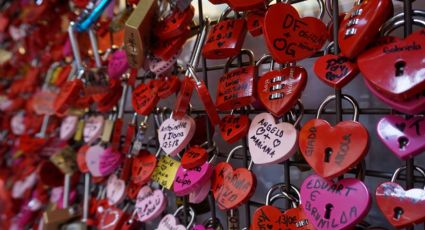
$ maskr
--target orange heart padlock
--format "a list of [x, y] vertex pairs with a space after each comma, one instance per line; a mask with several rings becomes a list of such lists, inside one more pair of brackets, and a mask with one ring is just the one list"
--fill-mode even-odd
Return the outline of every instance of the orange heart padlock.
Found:
[[[359, 163], [366, 155], [369, 145], [369, 137], [367, 129], [358, 121], [358, 107], [357, 103], [351, 96], [343, 95], [343, 99], [347, 100], [354, 107], [354, 117], [353, 121], [343, 121], [332, 127], [327, 121], [319, 118], [323, 110], [328, 103], [336, 99], [335, 94], [327, 97], [319, 107], [316, 119], [309, 120], [302, 128], [299, 135], [299, 147], [305, 159], [314, 170], [318, 174], [323, 178], [330, 179], [337, 177], [343, 174]], [[332, 135], [332, 139], [328, 138]]]

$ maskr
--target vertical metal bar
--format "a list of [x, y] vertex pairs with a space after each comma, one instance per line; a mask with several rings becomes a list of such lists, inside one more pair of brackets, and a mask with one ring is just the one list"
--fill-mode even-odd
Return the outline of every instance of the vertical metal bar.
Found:
[[65, 174], [64, 182], [64, 186], [63, 201], [63, 208], [65, 209], [69, 207], [69, 196], [70, 192], [71, 178], [71, 174], [67, 173], [68, 174]]
[[90, 175], [89, 173], [85, 173], [84, 176], [84, 189], [83, 206], [83, 213], [82, 222], [85, 223], [87, 222], [89, 214], [89, 208], [90, 190]]
[[97, 43], [97, 39], [95, 34], [92, 28], [91, 27], [88, 31], [89, 36], [91, 45], [94, 58], [95, 59], [96, 67], [99, 68], [102, 66], [101, 57], [100, 59], [99, 51]]
[[79, 45], [76, 37], [74, 29], [75, 23], [71, 21], [68, 28], [68, 33], [74, 57], [77, 67], [77, 72], [81, 70], [82, 70], [83, 66], [82, 65], [82, 61], [80, 53]]
[[[339, 24], [339, 5], [338, 0], [332, 0], [333, 12], [332, 18], [333, 22], [333, 33], [334, 47], [334, 51], [335, 55], [338, 55], [340, 51], [339, 48], [338, 36]], [[336, 99], [335, 101], [336, 105], [336, 122], [342, 121], [342, 93], [340, 89], [335, 89], [335, 93]]]
[[188, 212], [187, 211], [189, 210], [188, 197], [189, 196], [184, 196], [183, 199], [183, 206], [184, 204], [183, 213], [183, 224], [186, 225], [188, 224], [188, 214], [187, 216]]

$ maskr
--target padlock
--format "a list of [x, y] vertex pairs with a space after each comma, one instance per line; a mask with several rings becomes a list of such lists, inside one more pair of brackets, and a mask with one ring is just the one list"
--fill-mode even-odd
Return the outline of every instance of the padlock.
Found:
[[157, 164], [157, 159], [156, 155], [154, 155], [145, 150], [141, 150], [139, 154], [132, 159], [131, 178], [132, 183], [136, 184], [141, 185], [148, 183], [155, 168]]
[[98, 224], [97, 229], [102, 230], [116, 230], [121, 229], [121, 227], [128, 218], [128, 214], [124, 211], [118, 208], [114, 207], [108, 207], [102, 214], [100, 218], [100, 220]]
[[301, 198], [303, 205], [303, 209], [310, 223], [317, 229], [351, 229], [365, 217], [371, 208], [371, 198], [366, 186], [361, 180], [354, 178], [348, 178], [342, 179], [337, 182], [325, 179], [317, 175], [313, 174], [305, 179], [301, 186]]
[[137, 220], [142, 222], [146, 222], [155, 219], [160, 216], [167, 206], [167, 198], [162, 190], [158, 189], [152, 190], [149, 185], [144, 185], [138, 193], [136, 201], [135, 210], [137, 214]]
[[213, 26], [209, 32], [205, 43], [202, 49], [202, 54], [205, 58], [212, 59], [220, 59], [227, 58], [238, 55], [241, 50], [246, 34], [247, 30], [246, 25], [246, 21], [242, 18], [232, 18], [226, 18], [231, 11], [231, 8], [227, 8], [222, 14], [217, 24]]
[[[257, 96], [259, 100], [269, 112], [273, 114], [276, 117], [280, 117], [291, 109], [295, 105], [306, 85], [307, 81], [307, 71], [303, 67], [290, 65], [279, 70], [272, 70], [274, 64], [271, 64], [270, 71], [262, 75], [257, 82]], [[271, 58], [270, 55], [264, 55], [257, 63], [257, 68], [268, 59]]]
[[189, 203], [194, 204], [200, 204], [208, 197], [211, 187], [211, 179], [209, 178], [200, 188], [194, 191], [189, 194], [189, 200], [188, 198]]
[[226, 111], [239, 108], [244, 106], [248, 106], [255, 101], [254, 79], [256, 74], [256, 67], [254, 57], [254, 55], [252, 51], [244, 49], [240, 51], [240, 55], [244, 54], [248, 56], [250, 65], [238, 68], [233, 70], [229, 72], [229, 67], [234, 60], [235, 60], [236, 56], [229, 58], [225, 66], [224, 71], [224, 75], [220, 77], [218, 84], [217, 89], [216, 105], [218, 109], [222, 111]]
[[78, 168], [76, 161], [75, 153], [73, 149], [71, 147], [67, 146], [60, 151], [51, 156], [50, 159], [55, 165], [57, 167], [65, 174], [73, 174]]
[[87, 166], [88, 170], [92, 176], [97, 177], [103, 177], [109, 175], [115, 171], [120, 165], [122, 161], [121, 154], [113, 151], [111, 146], [105, 148], [102, 144], [98, 144], [89, 147], [85, 155], [85, 159]]
[[357, 64], [345, 57], [340, 55], [330, 54], [329, 51], [334, 44], [332, 41], [325, 50], [324, 56], [319, 57], [314, 64], [313, 69], [318, 78], [326, 84], [336, 89], [340, 89], [350, 82], [359, 72]]
[[220, 221], [220, 219], [216, 218], [217, 219], [210, 218], [206, 220], [203, 225], [208, 228], [206, 229], [209, 230], [222, 230], [224, 229]]
[[338, 37], [340, 48], [343, 55], [349, 59], [353, 59], [359, 55], [366, 47], [370, 42], [374, 40], [376, 34], [378, 34], [380, 28], [393, 14], [393, 5], [391, 0], [377, 0], [375, 1], [362, 2], [359, 4], [355, 3], [351, 10], [342, 21], [339, 28]]
[[[196, 145], [192, 146], [186, 150], [181, 158], [181, 166], [185, 169], [192, 169], [201, 165], [208, 160], [208, 154], [209, 156], [207, 149], [205, 149], [205, 146], [209, 143], [207, 142], [206, 142], [201, 145]], [[212, 150], [216, 148], [214, 143]]]
[[125, 197], [126, 197], [126, 182], [117, 177], [117, 175], [113, 174], [111, 174], [108, 179], [106, 185], [106, 197], [109, 205], [112, 206], [116, 206], [122, 202], [123, 202]]
[[307, 17], [303, 17], [301, 18], [296, 9], [291, 4], [283, 3], [277, 3], [272, 5], [268, 9], [264, 21], [264, 26], [263, 31], [267, 47], [274, 60], [280, 63], [284, 63], [298, 61], [302, 60], [311, 56], [322, 48], [328, 37], [326, 26], [322, 21], [321, 18]]
[[232, 110], [231, 114], [226, 115], [221, 119], [220, 124], [220, 133], [222, 137], [225, 141], [229, 143], [233, 143], [239, 140], [247, 135], [249, 129], [250, 121], [249, 116], [245, 114], [235, 115]]
[[232, 9], [236, 11], [244, 11], [260, 9], [265, 9], [267, 5], [266, 4], [267, 1], [263, 0], [252, 0], [248, 1], [240, 0], [227, 0], [227, 2]]
[[169, 15], [162, 20], [158, 22], [158, 23], [155, 27], [153, 32], [157, 38], [165, 40], [178, 37], [184, 35], [182, 34], [188, 31], [184, 28], [189, 27], [194, 15], [195, 8], [191, 5], [182, 11], [177, 8], [172, 9]]
[[246, 17], [247, 25], [247, 29], [250, 34], [254, 37], [256, 37], [262, 34], [263, 34], [264, 19], [266, 11], [267, 10], [253, 10], [255, 11], [250, 11], [248, 12]]
[[[406, 171], [406, 165], [395, 170], [390, 182], [384, 182], [377, 187], [375, 194], [376, 201], [381, 211], [392, 226], [398, 229], [411, 227], [416, 224], [422, 223], [425, 219], [424, 205], [425, 201], [421, 198], [425, 195], [425, 189], [421, 188], [413, 188], [406, 191], [402, 186], [395, 182], [402, 171]], [[425, 171], [420, 167], [414, 165], [414, 170], [420, 173], [421, 177], [425, 177]]]
[[[422, 39], [425, 37], [425, 29], [423, 29], [413, 33], [404, 39], [404, 40], [378, 46], [370, 49], [362, 53], [358, 59], [358, 64], [361, 72], [370, 85], [374, 87], [379, 92], [392, 100], [399, 101], [406, 101], [413, 97], [417, 94], [422, 92], [425, 85], [425, 81], [423, 81], [421, 72], [419, 71], [422, 67], [424, 50], [422, 48], [425, 44]], [[381, 69], [381, 71], [370, 70], [371, 66], [375, 68]], [[408, 49], [400, 49], [400, 47], [411, 47]], [[425, 25], [425, 21], [422, 20], [423, 25]], [[388, 68], [389, 65], [393, 68]]]
[[388, 115], [381, 118], [378, 123], [376, 129], [379, 137], [384, 144], [399, 158], [405, 160], [411, 158], [420, 153], [425, 149], [425, 141], [423, 133], [425, 128], [425, 118], [421, 116], [409, 116], [405, 117], [397, 115]]
[[142, 83], [135, 88], [132, 93], [132, 104], [134, 109], [138, 114], [143, 115], [149, 115], [158, 102], [159, 98], [157, 92], [158, 92], [159, 84], [160, 82], [154, 79], [155, 80], [152, 80], [147, 83]]
[[93, 115], [88, 117], [85, 121], [83, 135], [85, 144], [86, 143], [92, 143], [97, 140], [100, 136], [103, 130], [103, 128], [105, 121], [104, 117], [101, 115]]
[[168, 60], [170, 59], [180, 51], [187, 40], [190, 36], [191, 35], [189, 27], [185, 27], [181, 35], [177, 37], [164, 40], [162, 39], [157, 40], [153, 45], [152, 52], [152, 54], [164, 60]]
[[[314, 227], [307, 218], [300, 204], [300, 194], [298, 190], [295, 186], [291, 185], [288, 188], [287, 185], [283, 183], [279, 183], [274, 185], [268, 190], [265, 203], [265, 206], [262, 206], [255, 211], [253, 218], [253, 223], [250, 229], [255, 230], [263, 229], [267, 227], [275, 229], [314, 229]], [[278, 208], [271, 205], [276, 200], [281, 198], [289, 200], [292, 207], [283, 212]], [[273, 192], [279, 189], [281, 190], [276, 195], [272, 196]]]
[[182, 50], [178, 50], [176, 54], [173, 55], [170, 59], [166, 60], [158, 57], [152, 56], [149, 57], [149, 70], [157, 75], [157, 76], [163, 74], [167, 72], [169, 72], [170, 68], [172, 68], [176, 62], [178, 57], [181, 53]]
[[[350, 103], [353, 107], [354, 113], [352, 121], [341, 121], [333, 127], [325, 120], [319, 118], [324, 108], [332, 101], [336, 99], [335, 95], [330, 95], [322, 103], [319, 108], [315, 119], [308, 121], [302, 128], [299, 135], [299, 147], [305, 159], [317, 174], [327, 179], [331, 179], [339, 176], [343, 174], [363, 159], [367, 153], [369, 145], [369, 135], [367, 130], [362, 124], [358, 122], [358, 106], [356, 101], [351, 96], [343, 95], [342, 98]], [[329, 136], [335, 137], [329, 140]]]
[[252, 161], [256, 164], [272, 164], [282, 162], [293, 156], [297, 150], [298, 136], [297, 126], [300, 122], [303, 116], [303, 107], [301, 102], [298, 102], [300, 113], [293, 125], [292, 123], [286, 122], [276, 123], [275, 119], [270, 113], [262, 113], [255, 116], [250, 125], [247, 137], [249, 150], [250, 152]]
[[174, 93], [176, 93], [179, 91], [181, 83], [179, 78], [177, 76], [173, 75], [167, 75], [165, 76], [160, 78], [161, 82], [162, 82], [159, 88], [158, 89], [158, 94], [159, 98], [164, 99], [170, 96]]
[[232, 166], [228, 163], [235, 152], [244, 148], [241, 144], [230, 151], [226, 160], [226, 162], [221, 162], [215, 166], [212, 179], [212, 183], [211, 188], [217, 203], [218, 207], [222, 210], [227, 210], [234, 209], [238, 207], [250, 199], [250, 197], [254, 194], [256, 187], [256, 177], [254, 173], [250, 170], [252, 166], [252, 160], [249, 164], [248, 168], [239, 168], [234, 170]]
[[188, 211], [190, 216], [190, 220], [186, 226], [184, 226], [177, 223], [179, 222], [176, 216], [180, 214], [180, 212], [185, 211], [185, 207], [184, 206], [180, 206], [175, 212], [174, 214], [168, 214], [163, 217], [159, 223], [157, 229], [165, 230], [180, 229], [190, 229], [194, 222], [195, 218], [195, 213], [192, 207], [189, 206]]
[[66, 117], [62, 119], [62, 122], [60, 128], [60, 139], [64, 140], [68, 140], [73, 137], [76, 131], [77, 127], [78, 119], [80, 119], [76, 116], [66, 116]]
[[165, 120], [161, 125], [158, 130], [158, 137], [160, 146], [164, 152], [174, 157], [177, 154], [187, 146], [194, 134], [196, 127], [195, 122], [191, 116], [185, 115], [182, 119], [176, 120], [172, 117]]
[[124, 43], [128, 61], [130, 66], [134, 68], [138, 68], [143, 67], [146, 53], [147, 53], [150, 42], [150, 31], [152, 27], [152, 23], [155, 21], [157, 9], [157, 1], [151, 0], [143, 0], [139, 1], [136, 7], [125, 23], [124, 36]]
[[214, 154], [210, 161], [205, 161], [199, 166], [195, 167], [191, 169], [185, 169], [181, 164], [178, 169], [177, 173], [174, 179], [173, 188], [174, 191], [177, 196], [183, 196], [188, 195], [191, 193], [199, 190], [207, 183], [211, 176], [213, 171], [213, 167], [211, 162], [216, 158], [216, 155]]

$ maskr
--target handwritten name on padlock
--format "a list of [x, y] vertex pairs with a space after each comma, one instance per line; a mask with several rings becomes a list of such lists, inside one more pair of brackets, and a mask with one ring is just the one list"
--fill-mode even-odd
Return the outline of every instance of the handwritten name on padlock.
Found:
[[162, 123], [158, 130], [158, 135], [161, 148], [169, 155], [174, 156], [178, 153], [189, 143], [192, 138], [195, 131], [196, 125], [194, 120], [189, 116], [185, 115], [182, 119], [176, 120], [173, 118], [169, 118]]
[[137, 196], [136, 203], [136, 210], [138, 217], [138, 221], [144, 222], [152, 220], [156, 218], [163, 212], [167, 205], [167, 200], [164, 194], [161, 190], [157, 189], [153, 191], [150, 187], [146, 185], [141, 188]]
[[324, 179], [322, 177], [313, 174], [306, 178], [301, 187], [301, 199], [303, 203], [303, 207], [306, 214], [311, 223], [318, 229], [347, 229], [353, 226], [364, 218], [370, 209], [371, 201], [370, 195], [364, 183], [359, 180], [352, 178], [343, 179], [335, 183], [333, 181]]
[[152, 175], [152, 180], [157, 182], [162, 186], [170, 190], [178, 169], [180, 165], [180, 163], [172, 158], [167, 156], [162, 156], [158, 162], [158, 163]]
[[179, 225], [177, 219], [172, 214], [168, 214], [162, 218], [159, 224], [157, 229], [166, 230], [186, 230], [186, 227], [182, 225]]
[[297, 148], [297, 138], [298, 134], [297, 131], [292, 124], [284, 122], [276, 124], [274, 117], [268, 113], [261, 113], [254, 118], [251, 124], [248, 134], [248, 144], [253, 162], [257, 164], [269, 164], [281, 162], [286, 160], [294, 154]]
[[184, 169], [181, 165], [177, 171], [176, 176], [174, 182], [173, 188], [176, 195], [181, 196], [187, 195], [192, 192], [198, 190], [211, 176], [213, 169], [211, 165], [207, 162], [203, 162], [205, 163], [200, 166], [196, 167], [192, 169]]
[[275, 207], [270, 205], [266, 205], [259, 208], [255, 211], [253, 218], [253, 229], [280, 229], [297, 230], [295, 229], [304, 230], [311, 230], [315, 228], [307, 218], [302, 208], [303, 207], [292, 208], [287, 210], [283, 212], [279, 209]]

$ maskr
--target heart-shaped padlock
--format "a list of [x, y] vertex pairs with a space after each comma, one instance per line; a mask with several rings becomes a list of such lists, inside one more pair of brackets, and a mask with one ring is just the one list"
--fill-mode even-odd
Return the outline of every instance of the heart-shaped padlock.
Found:
[[[367, 129], [361, 123], [357, 122], [358, 118], [358, 106], [356, 101], [351, 97], [347, 95], [343, 95], [343, 99], [351, 103], [354, 109], [354, 117], [353, 121], [343, 121], [332, 127], [327, 121], [319, 118], [323, 110], [329, 102], [335, 100], [335, 96], [331, 95], [326, 98], [324, 102], [320, 106], [316, 118], [309, 121], [302, 127], [299, 136], [299, 147], [305, 159], [317, 174], [327, 179], [333, 178], [343, 174], [363, 159], [367, 152], [369, 144], [369, 138]], [[329, 139], [330, 135], [334, 138]]]
[[60, 128], [60, 139], [64, 140], [68, 140], [72, 137], [73, 137], [77, 128], [78, 118], [77, 116], [66, 116], [62, 121]]
[[349, 178], [343, 179], [335, 183], [331, 180], [327, 180], [317, 175], [312, 174], [305, 179], [301, 187], [301, 199], [303, 202], [303, 208], [310, 222], [318, 229], [349, 229], [362, 220], [367, 214], [371, 206], [371, 198], [366, 186], [362, 181], [354, 178]]
[[108, 74], [111, 79], [118, 80], [127, 70], [128, 72], [129, 65], [125, 51], [120, 49], [121, 50], [116, 50], [111, 56], [109, 59], [108, 66]]
[[341, 51], [344, 56], [350, 59], [357, 57], [364, 49], [369, 44], [373, 41], [383, 23], [389, 19], [393, 14], [393, 6], [391, 0], [375, 0], [371, 1], [364, 1], [354, 5], [350, 12], [345, 16], [340, 25], [338, 34], [338, 38]]
[[229, 114], [231, 115], [226, 115], [221, 119], [220, 126], [220, 133], [223, 139], [224, 140], [229, 143], [233, 143], [237, 141], [243, 137], [247, 135], [249, 128], [250, 121], [248, 116], [246, 115], [239, 115], [237, 116], [233, 114]]
[[152, 50], [153, 55], [162, 59], [163, 60], [169, 60], [180, 51], [190, 35], [190, 27], [186, 27], [182, 29], [184, 30], [180, 36], [169, 39], [163, 40], [162, 39], [157, 41], [156, 42], [153, 47]]
[[[247, 137], [248, 145], [251, 155], [252, 161], [256, 164], [270, 164], [282, 162], [290, 158], [297, 150], [298, 134], [297, 130], [295, 129], [296, 123], [295, 125], [285, 122], [283, 122], [276, 124], [275, 119], [270, 113], [262, 113], [255, 116], [251, 123]], [[301, 116], [296, 120], [300, 121]]]
[[382, 118], [381, 118], [377, 125], [377, 133], [381, 140], [398, 158], [403, 159], [407, 159], [412, 157], [422, 152], [425, 148], [425, 137], [424, 135], [425, 131], [425, 117], [418, 117], [410, 116], [406, 118], [396, 115], [388, 115]]
[[194, 133], [196, 128], [195, 121], [190, 116], [186, 115], [181, 119], [176, 121], [173, 117], [169, 118], [162, 123], [158, 130], [158, 134], [160, 146], [167, 154], [174, 156], [178, 153], [188, 144]]
[[157, 24], [153, 31], [155, 35], [160, 39], [164, 40], [174, 38], [180, 36], [187, 31], [184, 29], [191, 24], [194, 14], [195, 8], [191, 5], [181, 12], [178, 8], [174, 8], [171, 13]]
[[198, 204], [205, 200], [208, 195], [211, 188], [211, 181], [209, 178], [198, 190], [194, 191], [189, 194], [189, 203], [196, 204]]
[[144, 222], [150, 221], [160, 216], [162, 212], [166, 209], [167, 205], [167, 199], [163, 192], [159, 189], [152, 190], [147, 184], [140, 189], [138, 193], [135, 208], [139, 221]]
[[102, 214], [99, 221], [98, 226], [97, 226], [99, 230], [116, 230], [121, 229], [121, 227], [124, 223], [127, 218], [128, 220], [128, 214], [121, 210], [121, 209], [114, 207], [108, 207]]
[[[401, 101], [406, 100], [419, 93], [422, 92], [425, 85], [424, 74], [420, 71], [423, 67], [425, 51], [425, 44], [424, 40], [425, 36], [425, 30], [420, 30], [410, 35], [405, 39], [401, 41], [382, 45], [366, 51], [359, 56], [358, 63], [360, 70], [369, 83], [383, 94], [395, 100]], [[375, 69], [379, 69], [381, 71], [375, 71]], [[394, 68], [387, 68], [390, 66]]]
[[201, 146], [195, 145], [196, 146], [191, 146], [183, 155], [181, 159], [181, 166], [185, 169], [192, 169], [200, 166], [205, 163], [208, 159], [208, 153], [206, 149]]
[[[259, 99], [269, 112], [273, 114], [274, 116], [279, 117], [286, 113], [295, 105], [306, 85], [307, 81], [307, 72], [303, 67], [295, 66], [291, 66], [278, 70], [273, 70], [264, 74], [258, 79], [257, 86], [257, 94]], [[265, 56], [257, 62], [257, 67], [270, 56]]]
[[161, 84], [158, 90], [158, 94], [159, 98], [164, 99], [179, 91], [180, 87], [180, 79], [175, 75], [169, 75], [171, 76], [166, 76], [161, 78]]
[[60, 115], [65, 113], [66, 111], [74, 105], [81, 93], [83, 88], [83, 82], [79, 79], [75, 79], [71, 81], [67, 81], [64, 85], [62, 85], [58, 95], [57, 96], [55, 100], [54, 106], [56, 114]]
[[189, 208], [189, 213], [191, 217], [191, 218], [187, 226], [185, 226], [178, 224], [178, 220], [176, 217], [180, 212], [184, 210], [184, 206], [180, 206], [175, 212], [174, 214], [168, 214], [163, 217], [159, 223], [158, 228], [156, 229], [167, 230], [185, 230], [190, 229], [190, 228], [193, 223], [195, 218], [195, 214], [194, 210], [190, 207]]
[[145, 150], [142, 150], [139, 154], [139, 155], [132, 158], [132, 164], [131, 181], [136, 184], [141, 185], [145, 184], [149, 181], [154, 170], [157, 164], [157, 160], [156, 156], [152, 154]]
[[108, 147], [106, 148], [99, 144], [89, 147], [85, 155], [86, 162], [88, 169], [93, 176], [97, 177], [101, 177], [106, 176], [114, 172], [118, 168], [120, 164], [122, 159], [121, 154], [112, 150], [112, 147]]
[[[291, 185], [288, 189], [285, 184], [281, 184], [277, 184], [272, 186], [267, 193], [265, 206], [262, 206], [256, 210], [253, 216], [253, 222], [251, 230], [268, 229], [285, 229], [292, 230], [301, 229], [305, 230], [314, 229], [312, 225], [308, 220], [300, 204], [300, 194], [297, 188]], [[276, 200], [281, 198], [288, 199], [293, 207], [283, 212], [278, 208], [271, 205]], [[278, 189], [282, 190], [277, 195], [271, 196], [273, 192]], [[291, 191], [295, 192], [296, 198], [290, 193]], [[287, 188], [289, 192], [284, 192]]]
[[[221, 164], [221, 166], [214, 173], [216, 177], [218, 173], [218, 177], [214, 178], [215, 182], [213, 182], [212, 187], [217, 203], [218, 207], [222, 210], [228, 210], [236, 208], [244, 203], [254, 194], [256, 187], [256, 179], [255, 175], [249, 170], [252, 165], [252, 160], [248, 169], [246, 168], [240, 168], [233, 170], [232, 166], [228, 163], [232, 155], [238, 150], [244, 149], [241, 145], [234, 148], [229, 154], [227, 158], [226, 162], [222, 162], [217, 165], [216, 168]], [[222, 180], [222, 184], [218, 183]]]
[[[425, 219], [425, 190], [421, 188], [413, 188], [406, 191], [402, 186], [395, 182], [401, 171], [406, 170], [405, 166], [396, 170], [392, 177], [391, 182], [384, 182], [377, 187], [375, 194], [378, 206], [388, 221], [395, 227], [399, 229], [409, 227], [418, 223], [422, 223]], [[423, 169], [419, 167], [415, 167], [416, 171], [420, 172], [421, 176], [425, 178], [425, 173]]]
[[181, 53], [181, 50], [180, 50], [169, 59], [162, 59], [154, 56], [150, 57], [149, 62], [149, 67], [150, 71], [158, 75], [162, 74], [168, 71], [173, 67], [176, 62], [178, 57]]
[[269, 7], [265, 16], [264, 23], [264, 35], [268, 49], [273, 57], [273, 59], [280, 63], [284, 63], [302, 60], [312, 55], [322, 47], [326, 41], [328, 36], [326, 26], [321, 20], [313, 17], [307, 17], [301, 18], [295, 8], [289, 4], [282, 3], [278, 3]]
[[341, 55], [329, 54], [328, 51], [333, 44], [333, 41], [329, 47], [325, 51], [325, 55], [318, 58], [314, 64], [314, 71], [318, 78], [326, 84], [336, 89], [340, 89], [352, 80], [359, 72], [358, 67], [356, 63]]
[[96, 115], [98, 116], [93, 115], [93, 116], [88, 117], [85, 122], [83, 133], [84, 141], [86, 143], [92, 143], [99, 138], [102, 132], [104, 123], [104, 117], [101, 115]]
[[132, 104], [134, 109], [138, 114], [143, 115], [149, 115], [153, 109], [156, 105], [159, 99], [157, 94], [159, 85], [157, 80], [151, 80], [148, 84], [142, 83], [136, 87], [132, 93]]
[[106, 197], [109, 205], [111, 206], [116, 205], [122, 202], [124, 199], [126, 195], [126, 185], [125, 181], [120, 179], [114, 174], [113, 174], [109, 176], [109, 177], [106, 184]]
[[217, 89], [216, 105], [218, 109], [222, 111], [226, 111], [238, 108], [245, 106], [248, 106], [255, 101], [254, 80], [256, 71], [256, 67], [254, 61], [254, 55], [252, 51], [244, 49], [240, 51], [240, 55], [244, 54], [249, 57], [249, 61], [250, 65], [238, 68], [233, 70], [229, 72], [229, 67], [236, 57], [236, 56], [231, 57], [226, 63], [224, 70], [224, 75], [220, 77], [218, 84]]
[[206, 42], [203, 46], [202, 50], [202, 54], [205, 58], [212, 59], [220, 59], [232, 57], [237, 55], [240, 51], [244, 41], [247, 32], [245, 19], [241, 18], [235, 19], [227, 18], [228, 14], [233, 10], [230, 8], [226, 8], [226, 9], [221, 16], [217, 24], [213, 26], [209, 32], [207, 37]]
[[190, 194], [191, 192], [199, 190], [206, 182], [211, 176], [213, 170], [213, 166], [208, 162], [204, 162], [202, 165], [191, 169], [185, 169], [180, 165], [178, 169], [174, 180], [173, 187], [174, 192], [178, 196], [184, 196]]

